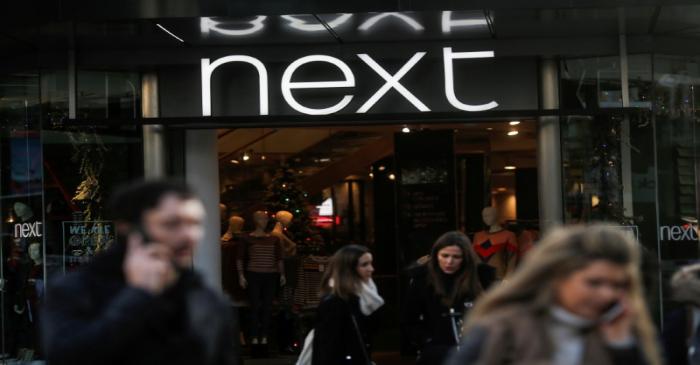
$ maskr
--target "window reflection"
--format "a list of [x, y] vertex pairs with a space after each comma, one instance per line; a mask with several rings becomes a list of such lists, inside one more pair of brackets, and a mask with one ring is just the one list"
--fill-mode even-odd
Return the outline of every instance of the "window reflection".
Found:
[[200, 33], [206, 36], [213, 32], [218, 34], [233, 37], [239, 37], [252, 35], [262, 31], [265, 27], [265, 21], [267, 20], [267, 16], [260, 15], [249, 21], [237, 20], [215, 20], [214, 18], [206, 17], [200, 18]]
[[[318, 22], [318, 21], [313, 15], [282, 15], [281, 18], [289, 22], [286, 25], [294, 29], [304, 32], [318, 32], [327, 31], [325, 25]], [[326, 25], [332, 29], [340, 27], [348, 22], [354, 14], [344, 13], [343, 14], [331, 15], [325, 15], [321, 16]], [[335, 15], [335, 18], [330, 18]]]

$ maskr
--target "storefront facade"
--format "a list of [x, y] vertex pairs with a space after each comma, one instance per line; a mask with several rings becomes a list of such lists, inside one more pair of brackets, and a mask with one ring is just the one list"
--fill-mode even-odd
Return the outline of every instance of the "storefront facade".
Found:
[[[112, 223], [104, 219], [103, 203], [115, 185], [140, 177], [176, 176], [192, 184], [202, 196], [209, 213], [207, 235], [193, 263], [215, 287], [222, 286], [220, 203], [223, 195], [218, 130], [266, 129], [347, 126], [395, 126], [413, 129], [414, 140], [397, 137], [390, 160], [406, 169], [439, 166], [446, 158], [439, 138], [429, 134], [432, 127], [529, 120], [534, 124], [536, 189], [529, 191], [528, 204], [536, 205], [537, 223], [543, 232], [559, 224], [606, 221], [634, 233], [645, 250], [647, 294], [659, 322], [671, 304], [665, 284], [677, 266], [700, 260], [698, 241], [698, 98], [693, 87], [700, 83], [700, 52], [694, 47], [700, 22], [684, 15], [700, 10], [697, 6], [647, 4], [639, 7], [558, 8], [554, 3], [526, 9], [502, 1], [489, 9], [415, 8], [398, 5], [358, 5], [353, 10], [330, 4], [322, 9], [281, 5], [267, 9], [172, 8], [175, 13], [122, 9], [110, 15], [103, 9], [72, 7], [73, 15], [61, 20], [43, 16], [29, 30], [11, 22], [4, 30], [8, 48], [18, 56], [0, 62], [0, 161], [0, 217], [2, 221], [2, 353], [14, 358], [36, 357], [36, 308], [42, 301], [45, 282], [83, 265], [114, 239]], [[394, 245], [384, 251], [397, 253], [385, 274], [388, 290], [399, 291], [399, 269], [418, 257], [439, 230], [461, 228], [461, 216], [445, 208], [447, 219], [431, 217], [421, 225], [402, 223], [401, 208], [386, 224], [393, 227]], [[400, 179], [392, 189], [398, 207], [419, 195]], [[457, 207], [456, 169], [444, 168], [453, 195], [432, 195]], [[483, 191], [496, 187], [485, 177]]]

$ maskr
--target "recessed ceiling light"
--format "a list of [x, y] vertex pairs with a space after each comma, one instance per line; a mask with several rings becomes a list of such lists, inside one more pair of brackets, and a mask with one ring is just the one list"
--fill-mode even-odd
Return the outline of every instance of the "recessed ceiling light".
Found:
[[487, 127], [486, 130], [491, 131], [494, 129], [491, 127]]
[[515, 120], [517, 121], [511, 121], [509, 124], [512, 126], [518, 125], [522, 122]]
[[380, 171], [384, 171], [386, 168], [386, 167], [382, 165], [378, 167], [379, 172]]
[[373, 178], [374, 176], [374, 174], [370, 172], [369, 175], [370, 178]]
[[396, 176], [392, 173], [388, 175], [388, 178], [391, 180], [395, 180], [396, 178]]
[[404, 126], [401, 131], [404, 133], [409, 133], [411, 132], [410, 128], [409, 128], [406, 126]]
[[508, 190], [504, 187], [499, 187], [495, 190], [497, 190], [497, 192], [505, 192]]
[[233, 159], [232, 158], [231, 163], [235, 164], [239, 164], [239, 161], [237, 159]]
[[515, 136], [519, 134], [519, 132], [515, 130], [514, 131], [510, 131], [506, 134], [509, 136]]
[[505, 166], [504, 169], [507, 170], [515, 170], [516, 168], [516, 166], [508, 165], [509, 166]]

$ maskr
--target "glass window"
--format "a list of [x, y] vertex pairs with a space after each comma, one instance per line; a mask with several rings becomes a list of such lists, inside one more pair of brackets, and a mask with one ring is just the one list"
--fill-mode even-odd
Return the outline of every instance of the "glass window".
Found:
[[1, 231], [0, 262], [2, 266], [0, 273], [0, 319], [2, 331], [1, 353], [12, 359], [31, 360], [37, 357], [37, 322], [38, 307], [43, 300], [44, 285], [43, 260], [42, 179], [42, 150], [39, 127], [39, 72], [25, 71], [0, 76], [0, 222]]
[[77, 77], [78, 101], [78, 119], [88, 120], [93, 119], [136, 119], [141, 115], [140, 108], [140, 78], [138, 74], [133, 72], [114, 72], [80, 71]]
[[561, 61], [560, 100], [561, 109], [582, 109], [617, 108], [622, 107], [621, 80], [620, 76], [619, 57], [601, 57], [574, 59], [565, 59]]

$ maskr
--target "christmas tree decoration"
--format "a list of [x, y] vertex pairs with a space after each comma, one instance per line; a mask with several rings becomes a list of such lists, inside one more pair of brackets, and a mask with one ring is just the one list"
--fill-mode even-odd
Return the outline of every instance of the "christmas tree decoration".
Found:
[[279, 168], [267, 189], [264, 201], [266, 209], [270, 212], [288, 211], [294, 215], [291, 225], [285, 229], [285, 233], [288, 237], [299, 245], [298, 248], [301, 253], [311, 253], [318, 252], [323, 241], [313, 226], [313, 222], [309, 214], [308, 207], [308, 194], [303, 189], [299, 180], [300, 176], [297, 171], [290, 168]]

